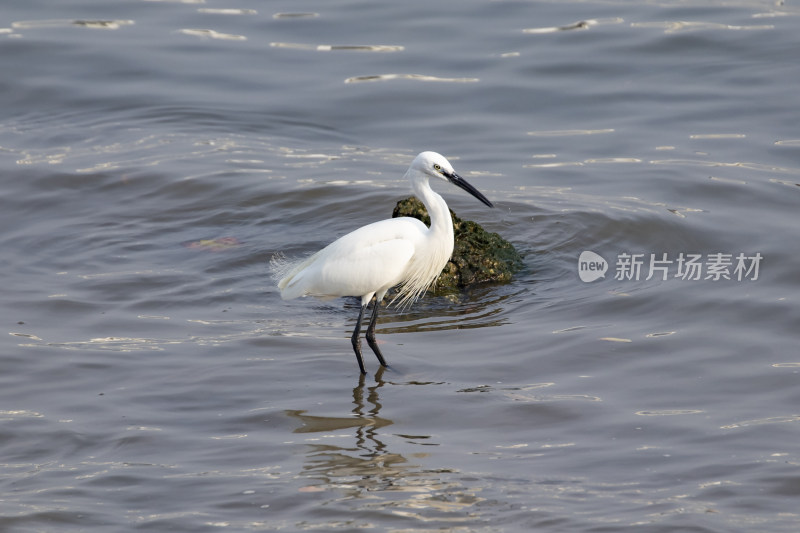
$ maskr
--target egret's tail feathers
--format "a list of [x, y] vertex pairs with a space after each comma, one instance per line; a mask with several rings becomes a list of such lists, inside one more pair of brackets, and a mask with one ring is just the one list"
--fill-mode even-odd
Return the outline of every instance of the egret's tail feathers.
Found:
[[273, 279], [277, 282], [277, 286], [281, 293], [282, 299], [288, 300], [309, 295], [306, 285], [303, 281], [303, 271], [313, 260], [316, 254], [309, 257], [294, 261], [288, 260], [283, 253], [279, 252], [274, 254], [270, 261], [270, 267]]
[[270, 260], [269, 266], [273, 280], [280, 286], [282, 279], [291, 271], [294, 264], [288, 260], [282, 252], [275, 252]]
[[281, 293], [281, 296], [283, 300], [293, 299], [304, 295], [300, 293], [295, 294], [296, 290], [292, 290], [291, 283], [294, 274], [296, 273], [298, 262], [288, 260], [282, 252], [278, 252], [273, 255], [270, 261], [270, 268], [272, 277]]

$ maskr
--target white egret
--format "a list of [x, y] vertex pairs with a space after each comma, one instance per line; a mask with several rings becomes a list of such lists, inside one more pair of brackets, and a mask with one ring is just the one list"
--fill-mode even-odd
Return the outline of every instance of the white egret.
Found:
[[361, 373], [366, 373], [361, 352], [360, 328], [365, 309], [374, 300], [372, 315], [365, 335], [368, 343], [382, 366], [387, 364], [375, 340], [375, 329], [380, 303], [389, 289], [399, 285], [399, 293], [390, 303], [398, 302], [402, 306], [411, 304], [422, 295], [435, 280], [446, 265], [454, 249], [454, 232], [449, 209], [443, 198], [430, 188], [429, 178], [438, 178], [449, 182], [465, 190], [489, 207], [494, 206], [487, 198], [456, 173], [446, 158], [436, 152], [421, 152], [414, 160], [404, 176], [410, 181], [414, 193], [424, 204], [430, 216], [430, 228], [415, 218], [400, 217], [372, 223], [343, 236], [318, 252], [297, 263], [279, 268], [284, 274], [277, 285], [284, 300], [307, 296], [325, 299], [344, 296], [361, 297], [361, 308], [351, 340]]

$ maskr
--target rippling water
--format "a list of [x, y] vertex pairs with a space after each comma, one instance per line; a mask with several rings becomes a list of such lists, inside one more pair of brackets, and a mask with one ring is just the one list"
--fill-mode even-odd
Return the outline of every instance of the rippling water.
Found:
[[[0, 264], [5, 277], [0, 316], [5, 329], [0, 386], [0, 531], [432, 530], [467, 531], [796, 531], [798, 526], [800, 395], [797, 207], [800, 202], [800, 135], [797, 130], [798, 7], [773, 1], [368, 3], [172, 1], [70, 2], [6, 5], [0, 28], [3, 107], [0, 113]], [[369, 353], [367, 377], [360, 377], [349, 342], [359, 302], [281, 301], [268, 266], [275, 253], [301, 257], [354, 228], [389, 216], [396, 201], [409, 193], [402, 172], [420, 150], [438, 150], [499, 208], [491, 210], [456, 189], [439, 189], [456, 213], [503, 235], [525, 253], [525, 269], [510, 284], [478, 287], [457, 296], [426, 296], [407, 312], [384, 311], [377, 333], [391, 368], [382, 371]], [[599, 279], [577, 260], [584, 251], [605, 275]]]

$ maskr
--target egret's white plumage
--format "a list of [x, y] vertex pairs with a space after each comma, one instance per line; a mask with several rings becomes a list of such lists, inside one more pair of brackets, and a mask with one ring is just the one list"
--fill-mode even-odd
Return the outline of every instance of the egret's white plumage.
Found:
[[386, 365], [374, 339], [374, 329], [379, 305], [388, 290], [399, 285], [399, 291], [391, 303], [397, 302], [402, 306], [411, 304], [424, 293], [436, 279], [449, 260], [454, 246], [453, 226], [448, 207], [443, 198], [430, 188], [429, 178], [438, 178], [452, 183], [464, 189], [488, 206], [493, 207], [490, 201], [458, 175], [446, 158], [435, 152], [422, 152], [414, 159], [405, 176], [411, 183], [414, 194], [423, 202], [430, 216], [431, 226], [427, 226], [415, 218], [401, 217], [376, 222], [362, 227], [340, 238], [318, 252], [296, 264], [281, 268], [283, 275], [278, 284], [283, 300], [311, 296], [326, 299], [343, 296], [361, 297], [361, 309], [352, 340], [361, 371], [364, 372], [358, 335], [364, 311], [374, 296], [375, 304], [366, 337], [381, 364]]

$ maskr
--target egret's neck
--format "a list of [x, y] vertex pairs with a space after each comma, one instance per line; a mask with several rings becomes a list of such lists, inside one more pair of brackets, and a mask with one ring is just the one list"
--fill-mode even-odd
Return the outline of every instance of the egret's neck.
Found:
[[417, 179], [412, 181], [412, 188], [414, 193], [424, 204], [429, 214], [431, 221], [430, 232], [437, 235], [446, 236], [451, 243], [453, 239], [453, 230], [452, 219], [447, 204], [441, 196], [432, 190], [427, 179]]

